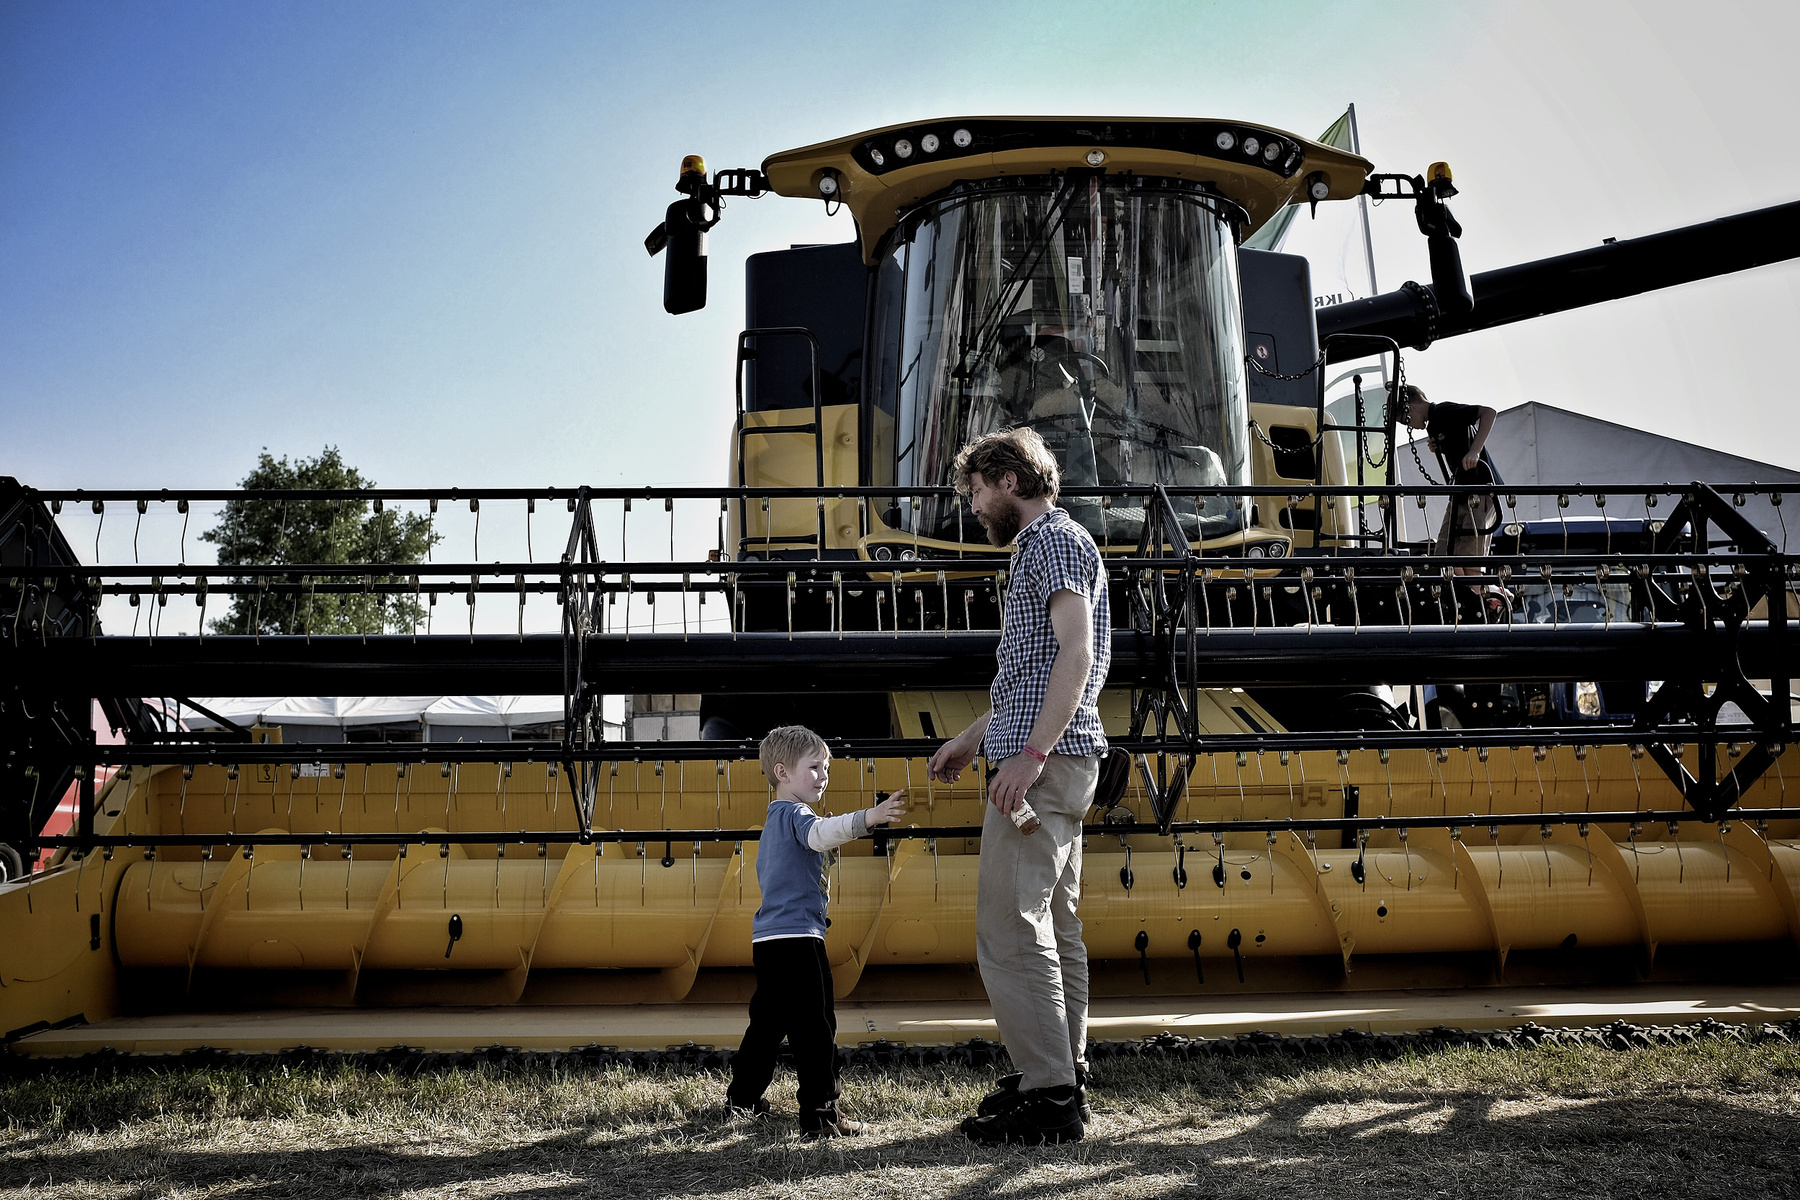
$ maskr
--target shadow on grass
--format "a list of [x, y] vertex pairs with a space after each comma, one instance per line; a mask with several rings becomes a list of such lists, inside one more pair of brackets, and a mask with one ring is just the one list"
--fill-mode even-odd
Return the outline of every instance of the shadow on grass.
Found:
[[[1329, 1195], [1592, 1196], [1679, 1196], [1685, 1199], [1796, 1195], [1796, 1115], [1692, 1096], [1638, 1097], [1541, 1106], [1488, 1092], [1423, 1100], [1341, 1102], [1301, 1098], [1244, 1108], [1211, 1121], [1160, 1114], [1142, 1122], [1123, 1112], [1099, 1115], [1089, 1141], [1061, 1147], [984, 1149], [965, 1141], [951, 1121], [827, 1143], [802, 1143], [789, 1125], [729, 1123], [697, 1118], [617, 1130], [563, 1129], [503, 1146], [469, 1149], [448, 1142], [222, 1150], [168, 1144], [166, 1131], [124, 1129], [103, 1148], [57, 1147], [50, 1138], [30, 1137], [5, 1145], [0, 1187], [41, 1195], [222, 1193], [257, 1198], [443, 1193], [524, 1197], [859, 1195], [880, 1175], [886, 1191], [961, 1200], [1004, 1194], [1017, 1200], [1108, 1194], [1284, 1197]], [[233, 1129], [253, 1137], [255, 1125], [239, 1124]]]
[[[405, 1077], [349, 1069], [292, 1076], [172, 1070], [152, 1075], [44, 1075], [0, 1089], [9, 1124], [0, 1137], [0, 1190], [47, 1196], [218, 1194], [259, 1198], [375, 1195], [709, 1197], [902, 1195], [910, 1200], [1086, 1196], [1306, 1198], [1330, 1196], [1665, 1196], [1691, 1200], [1800, 1195], [1800, 1125], [1790, 1048], [1750, 1051], [1721, 1046], [1718, 1053], [1665, 1049], [1643, 1059], [1476, 1055], [1415, 1059], [1397, 1076], [1375, 1058], [1314, 1065], [1278, 1059], [1121, 1064], [1102, 1073], [1087, 1141], [1061, 1147], [983, 1149], [960, 1135], [957, 1118], [991, 1082], [992, 1074], [955, 1068], [847, 1076], [852, 1103], [875, 1124], [867, 1138], [803, 1142], [792, 1120], [726, 1121], [707, 1107], [723, 1076], [503, 1072]], [[1494, 1078], [1527, 1063], [1547, 1072], [1568, 1061], [1587, 1064], [1568, 1077]], [[1623, 1072], [1646, 1084], [1629, 1090], [1609, 1084]], [[416, 1112], [418, 1137], [393, 1136]]]

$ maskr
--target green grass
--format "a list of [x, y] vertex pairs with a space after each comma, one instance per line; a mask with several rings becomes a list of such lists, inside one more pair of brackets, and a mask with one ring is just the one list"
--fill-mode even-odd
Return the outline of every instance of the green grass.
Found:
[[1085, 1143], [1052, 1149], [981, 1150], [960, 1137], [956, 1124], [991, 1085], [994, 1072], [945, 1067], [847, 1074], [845, 1107], [874, 1125], [869, 1137], [815, 1145], [797, 1138], [791, 1076], [783, 1072], [771, 1094], [778, 1118], [756, 1122], [721, 1119], [722, 1073], [473, 1068], [402, 1075], [356, 1067], [74, 1069], [0, 1076], [0, 1188], [6, 1196], [537, 1196], [861, 1197], [1244, 1196], [1596, 1196], [1744, 1197], [1800, 1195], [1800, 1045], [1705, 1038], [1690, 1044], [1617, 1051], [1570, 1045], [1511, 1050], [1460, 1048], [1388, 1057], [1110, 1060], [1096, 1066], [1094, 1124]]

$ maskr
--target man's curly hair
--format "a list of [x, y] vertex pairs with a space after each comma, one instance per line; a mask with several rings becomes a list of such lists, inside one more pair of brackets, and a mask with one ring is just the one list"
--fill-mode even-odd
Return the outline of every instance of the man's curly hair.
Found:
[[1017, 495], [1021, 500], [1045, 497], [1054, 502], [1059, 492], [1060, 474], [1055, 460], [1041, 436], [1031, 428], [1008, 428], [984, 435], [965, 445], [954, 459], [953, 468], [958, 492], [967, 495], [971, 490], [971, 476], [978, 472], [990, 486], [996, 486], [1006, 473], [1013, 472], [1017, 482]]

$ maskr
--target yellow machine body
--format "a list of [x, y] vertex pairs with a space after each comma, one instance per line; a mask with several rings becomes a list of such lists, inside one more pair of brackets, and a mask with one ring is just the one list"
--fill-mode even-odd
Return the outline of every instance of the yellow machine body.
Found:
[[[134, 770], [104, 790], [102, 832], [218, 834], [220, 853], [166, 847], [152, 860], [139, 848], [57, 862], [48, 872], [0, 891], [0, 1019], [9, 1030], [136, 1011], [262, 1004], [633, 1004], [745, 998], [752, 918], [759, 903], [755, 841], [626, 843], [470, 846], [434, 842], [440, 831], [575, 829], [567, 778], [542, 764], [399, 768], [325, 763], [270, 767]], [[1649, 973], [1670, 948], [1720, 949], [1780, 966], [1800, 938], [1800, 821], [1759, 830], [1748, 825], [1488, 827], [1490, 814], [1674, 809], [1674, 787], [1622, 748], [1521, 747], [1491, 751], [1307, 752], [1201, 756], [1177, 818], [1240, 820], [1342, 816], [1350, 794], [1364, 817], [1468, 816], [1458, 830], [1385, 828], [1348, 847], [1338, 835], [1247, 832], [1187, 839], [1091, 835], [1085, 842], [1080, 913], [1091, 958], [1121, 968], [1095, 975], [1098, 996], [1589, 980], [1598, 971]], [[829, 954], [841, 996], [866, 999], [971, 995], [978, 839], [897, 840], [881, 855], [865, 840], [844, 847], [831, 866]], [[760, 827], [770, 794], [755, 761], [640, 762], [602, 776], [596, 830]], [[978, 827], [985, 803], [973, 770], [955, 787], [930, 782], [921, 759], [836, 762], [825, 811], [851, 811], [900, 786], [914, 799], [906, 823]], [[948, 726], [976, 711], [978, 693], [913, 694], [896, 723], [916, 737], [923, 713]], [[1204, 720], [1215, 733], [1269, 719], [1243, 692], [1208, 692]], [[1794, 750], [1743, 798], [1748, 807], [1781, 806]], [[307, 850], [255, 844], [259, 832], [317, 834]], [[405, 852], [356, 842], [359, 833], [415, 833]], [[1135, 941], [1149, 937], [1141, 977]], [[1125, 715], [1109, 697], [1109, 724]], [[1148, 815], [1135, 791], [1126, 806]]]
[[[1194, 543], [1201, 552], [1227, 552], [1244, 545], [1279, 541], [1300, 549], [1316, 546], [1319, 535], [1346, 532], [1354, 519], [1350, 502], [1309, 496], [1295, 496], [1291, 508], [1279, 499], [1257, 505], [1246, 528], [1227, 536]], [[875, 544], [912, 549], [922, 557], [954, 558], [968, 552], [991, 553], [973, 525], [967, 532], [967, 544], [924, 537], [883, 523], [878, 508], [855, 497], [823, 500], [827, 550], [852, 550], [867, 561]], [[727, 546], [747, 541], [762, 551], [808, 549], [819, 528], [820, 502], [810, 498], [775, 498], [727, 510]], [[767, 487], [813, 487], [817, 477], [812, 434], [784, 432], [744, 439], [743, 476]], [[858, 466], [858, 407], [854, 405], [823, 406], [825, 486], [855, 486]], [[1251, 404], [1250, 415], [1263, 430], [1297, 428], [1309, 444], [1317, 437], [1316, 413], [1286, 405]], [[1314, 479], [1281, 476], [1270, 446], [1256, 440], [1252, 445], [1253, 480], [1260, 485], [1314, 485]], [[803, 425], [812, 419], [811, 409], [771, 409], [744, 414], [747, 429]], [[1321, 444], [1322, 483], [1333, 487], [1350, 483], [1334, 442]], [[884, 462], [893, 419], [883, 413], [874, 424], [875, 462]], [[1323, 502], [1327, 509], [1316, 524], [1309, 519], [1311, 511]], [[892, 479], [876, 479], [877, 485], [892, 485]]]

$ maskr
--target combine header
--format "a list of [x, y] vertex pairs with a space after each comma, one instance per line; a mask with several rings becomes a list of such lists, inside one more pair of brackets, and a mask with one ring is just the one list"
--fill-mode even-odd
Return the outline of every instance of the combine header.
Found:
[[[1394, 470], [1395, 412], [1372, 385], [1351, 424], [1326, 412], [1322, 367], [1380, 352], [1403, 378], [1403, 347], [1797, 255], [1797, 204], [1468, 278], [1461, 266], [1449, 171], [1377, 176], [1360, 157], [1262, 126], [1228, 121], [983, 118], [890, 127], [712, 175], [693, 157], [648, 248], [666, 255], [665, 307], [674, 314], [705, 304], [707, 240], [729, 197], [773, 193], [851, 209], [857, 240], [751, 257], [729, 487], [236, 492], [40, 491], [6, 482], [0, 627], [3, 837], [46, 870], [0, 889], [0, 1025], [20, 1054], [232, 1048], [730, 1043], [748, 990], [757, 839], [768, 798], [754, 743], [773, 724], [803, 720], [828, 737], [839, 760], [825, 807], [843, 812], [903, 786], [915, 802], [907, 823], [840, 851], [832, 866], [829, 953], [842, 997], [858, 1007], [844, 1040], [956, 1041], [990, 1032], [974, 971], [973, 905], [985, 772], [950, 787], [928, 780], [925, 759], [982, 709], [1007, 594], [1007, 567], [949, 484], [953, 454], [971, 436], [1010, 424], [1037, 428], [1060, 459], [1064, 505], [1103, 548], [1117, 626], [1103, 714], [1135, 772], [1088, 826], [1081, 911], [1095, 974], [1097, 1038], [1249, 1027], [1203, 1014], [1284, 1006], [1288, 1029], [1340, 1029], [1345, 1000], [1290, 1004], [1277, 996], [1528, 984], [1792, 983], [1800, 934], [1800, 807], [1788, 802], [1796, 566], [1745, 508], [1790, 494], [1745, 480], [1542, 486], [1401, 485]], [[568, 514], [556, 561], [234, 565], [81, 563], [56, 526], [64, 508], [215, 504], [508, 505]], [[562, 694], [560, 741], [286, 746], [261, 729], [196, 736], [137, 697], [444, 694]], [[554, 596], [561, 633], [447, 633], [119, 636], [99, 628], [102, 596], [158, 606], [337, 592], [451, 601], [460, 613]], [[1314, 312], [1306, 260], [1238, 245], [1286, 205], [1334, 203], [1368, 193], [1409, 201], [1431, 248], [1432, 282]], [[700, 693], [702, 741], [601, 741], [601, 696]], [[1478, 493], [1495, 495], [1501, 517], [1490, 556], [1438, 554], [1425, 517]], [[1643, 521], [1602, 520], [1602, 538], [1526, 539], [1520, 496], [1600, 514], [1641, 506]], [[1427, 717], [1425, 687], [1540, 699], [1490, 726]], [[666, 523], [669, 555], [602, 560], [607, 531]], [[1412, 994], [1386, 1028], [1456, 1023], [1454, 1000]], [[677, 557], [676, 513], [714, 525], [711, 553]], [[46, 835], [44, 818], [70, 786], [79, 798], [72, 830]], [[634, 598], [662, 614], [653, 632], [631, 627]], [[94, 702], [124, 741], [98, 744]], [[1615, 998], [1580, 1019], [1618, 1016]]]

